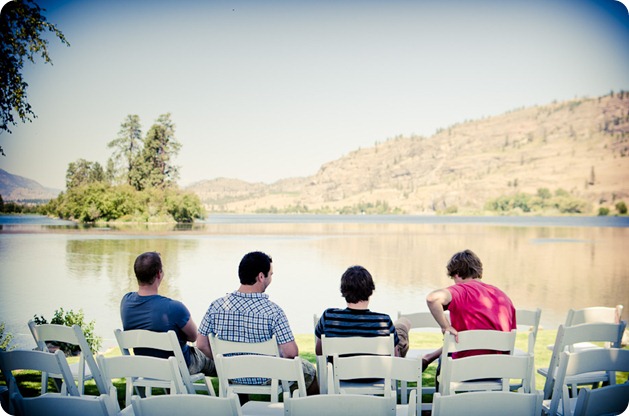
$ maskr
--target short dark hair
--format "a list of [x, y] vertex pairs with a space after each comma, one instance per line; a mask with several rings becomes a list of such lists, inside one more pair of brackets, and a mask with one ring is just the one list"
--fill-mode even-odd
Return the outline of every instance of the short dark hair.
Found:
[[369, 299], [375, 289], [375, 285], [371, 274], [363, 266], [351, 266], [343, 274], [341, 278], [340, 290], [342, 295], [348, 303], [356, 303], [360, 301], [365, 301]]
[[478, 256], [467, 248], [466, 250], [456, 253], [452, 256], [447, 266], [448, 276], [453, 277], [457, 275], [463, 279], [474, 278], [482, 279], [483, 268], [482, 263]]
[[134, 264], [134, 271], [139, 284], [142, 285], [151, 285], [155, 280], [159, 272], [162, 271], [162, 264], [160, 254], [156, 252], [145, 252], [137, 257]]
[[255, 252], [250, 252], [243, 257], [239, 265], [238, 273], [241, 284], [248, 285], [252, 285], [256, 283], [256, 279], [261, 271], [265, 277], [268, 277], [272, 261], [272, 258], [268, 255], [262, 252], [257, 251]]

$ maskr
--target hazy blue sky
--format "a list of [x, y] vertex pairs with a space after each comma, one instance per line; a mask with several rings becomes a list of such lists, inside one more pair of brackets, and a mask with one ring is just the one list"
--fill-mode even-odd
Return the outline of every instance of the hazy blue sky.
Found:
[[321, 165], [356, 149], [399, 135], [432, 135], [436, 129], [462, 121], [500, 114], [515, 108], [629, 89], [629, 18], [623, 5], [612, 0], [520, 0], [462, 1], [446, 0], [386, 1], [144, 1], [112, 0], [41, 1], [46, 17], [63, 31], [72, 46], [67, 48], [50, 36], [51, 66], [39, 61], [25, 69], [29, 101], [38, 117], [31, 123], [14, 125], [12, 135], [0, 134], [0, 143], [8, 156], [0, 158], [0, 169], [31, 178], [47, 186], [64, 188], [67, 164], [81, 158], [105, 163], [111, 152], [105, 145], [116, 136], [121, 123], [128, 114], [139, 114], [145, 133], [159, 115], [170, 111], [182, 149], [176, 163], [181, 166], [181, 185], [222, 176], [269, 183], [282, 178], [314, 174]]

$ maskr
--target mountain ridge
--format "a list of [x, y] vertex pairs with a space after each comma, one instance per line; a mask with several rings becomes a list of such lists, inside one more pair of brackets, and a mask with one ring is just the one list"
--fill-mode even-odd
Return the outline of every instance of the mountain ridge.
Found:
[[15, 201], [38, 200], [49, 200], [57, 197], [61, 190], [56, 189], [43, 186], [37, 181], [21, 176], [10, 173], [0, 168], [0, 194], [4, 201]]
[[231, 212], [235, 213], [315, 211], [342, 212], [344, 207], [381, 203], [393, 211], [414, 214], [430, 214], [450, 209], [454, 212], [480, 213], [491, 198], [520, 193], [535, 194], [540, 187], [553, 191], [564, 189], [574, 197], [587, 202], [593, 214], [597, 207], [629, 196], [629, 93], [620, 93], [594, 98], [583, 98], [513, 110], [500, 115], [454, 124], [429, 137], [417, 136], [396, 136], [371, 147], [358, 149], [325, 164], [313, 175], [279, 180], [271, 184], [255, 183], [218, 178], [196, 182], [186, 188], [197, 193], [209, 212]]

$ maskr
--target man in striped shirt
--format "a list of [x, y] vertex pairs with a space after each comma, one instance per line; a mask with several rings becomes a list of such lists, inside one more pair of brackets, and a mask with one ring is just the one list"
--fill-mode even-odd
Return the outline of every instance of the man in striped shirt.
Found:
[[347, 304], [347, 308], [343, 309], [337, 308], [329, 308], [324, 311], [315, 328], [316, 342], [315, 350], [317, 355], [322, 355], [321, 336], [332, 337], [343, 337], [360, 336], [365, 337], [388, 336], [393, 333], [397, 356], [405, 356], [408, 349], [408, 332], [410, 328], [410, 322], [403, 317], [394, 324], [389, 315], [368, 310], [370, 296], [376, 288], [371, 274], [363, 266], [352, 266], [346, 270], [341, 279], [340, 291]]

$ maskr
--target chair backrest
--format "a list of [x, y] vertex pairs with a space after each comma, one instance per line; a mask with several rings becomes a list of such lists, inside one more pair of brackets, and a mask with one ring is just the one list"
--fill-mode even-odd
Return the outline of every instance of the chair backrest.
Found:
[[529, 394], [523, 394], [510, 392], [496, 391], [489, 392], [473, 392], [455, 395], [443, 396], [439, 393], [435, 393], [433, 400], [432, 416], [447, 416], [456, 415], [477, 416], [496, 415], [501, 414], [513, 416], [527, 416], [540, 415], [542, 410], [542, 395], [541, 391]]
[[[224, 398], [230, 386], [235, 392], [244, 393], [253, 389], [258, 389], [255, 387], [247, 387], [243, 384], [236, 383], [243, 380], [237, 380], [233, 383], [230, 378], [225, 378], [221, 377], [221, 371], [216, 363], [218, 355], [228, 356], [234, 354], [253, 354], [270, 356], [275, 357], [280, 357], [279, 348], [274, 334], [268, 341], [255, 343], [237, 342], [219, 339], [215, 334], [210, 334], [208, 337], [217, 372], [219, 379], [219, 395]], [[276, 394], [271, 396], [277, 400]], [[284, 385], [284, 388], [288, 388], [288, 385]]]
[[238, 398], [234, 393], [225, 398], [202, 395], [183, 394], [181, 395], [165, 395], [142, 398], [134, 395], [131, 400], [134, 416], [169, 416], [178, 414], [185, 415], [212, 416], [212, 415], [231, 416], [242, 416], [242, 411]]
[[380, 397], [376, 396], [348, 394], [340, 395], [333, 394], [317, 395], [305, 397], [295, 397], [291, 398], [289, 393], [285, 393], [284, 398], [285, 414], [291, 416], [319, 416], [327, 414], [330, 415], [374, 415], [391, 416], [396, 414], [396, 405], [395, 396], [390, 396]]
[[447, 357], [450, 353], [461, 352], [472, 350], [486, 350], [503, 351], [512, 353], [514, 349], [516, 333], [516, 329], [509, 332], [490, 330], [470, 330], [466, 331], [462, 331], [458, 333], [458, 343], [454, 336], [447, 331], [444, 335], [444, 341], [442, 354], [442, 358]]
[[510, 379], [516, 379], [521, 381], [524, 393], [529, 393], [534, 391], [534, 380], [532, 380], [534, 363], [533, 356], [529, 355], [508, 355], [491, 354], [487, 355], [480, 355], [456, 359], [450, 357], [446, 357], [447, 364], [442, 366], [446, 369], [442, 373], [443, 375], [440, 387], [440, 393], [444, 396], [449, 395], [456, 391], [456, 387], [452, 387], [453, 384], [468, 381], [482, 379], [502, 379], [502, 391], [506, 392], [510, 391]]
[[594, 389], [580, 389], [573, 416], [590, 416], [613, 415], [626, 414], [629, 409], [629, 384], [617, 384]]
[[37, 350], [48, 352], [47, 341], [55, 341], [75, 345], [80, 348], [80, 354], [77, 378], [79, 385], [80, 394], [83, 392], [83, 386], [86, 378], [85, 365], [87, 365], [91, 373], [91, 377], [95, 382], [100, 393], [107, 395], [106, 384], [98, 367], [88, 343], [80, 326], [76, 325], [70, 326], [51, 324], [47, 324], [37, 325], [33, 320], [29, 320], [28, 326], [37, 345]]
[[322, 351], [322, 357], [330, 357], [336, 354], [340, 356], [351, 354], [353, 355], [366, 354], [395, 356], [394, 343], [394, 334], [388, 336], [366, 337], [328, 337], [321, 335]]
[[151, 348], [172, 353], [176, 360], [184, 384], [188, 393], [195, 393], [195, 390], [176, 333], [172, 330], [165, 332], [158, 332], [146, 330], [128, 330], [124, 331], [117, 328], [114, 333], [122, 355], [130, 355], [130, 350], [137, 348]]
[[569, 326], [560, 325], [558, 329], [548, 369], [549, 376], [546, 377], [544, 388], [544, 396], [546, 399], [550, 398], [554, 385], [555, 377], [551, 376], [559, 365], [561, 353], [568, 347], [574, 344], [582, 342], [609, 342], [615, 348], [620, 348], [623, 334], [626, 326], [626, 322], [622, 321], [618, 324], [608, 323], [597, 323], [581, 324], [573, 326]]
[[572, 414], [570, 397], [565, 380], [568, 377], [590, 372], [597, 371], [615, 372], [616, 371], [629, 372], [629, 350], [625, 350], [616, 348], [595, 349], [585, 350], [576, 353], [572, 353], [565, 351], [561, 353], [560, 363], [555, 380], [551, 401], [549, 406], [550, 414], [556, 414], [561, 401], [563, 407], [563, 414], [568, 415]]
[[527, 352], [530, 354], [534, 354], [534, 348], [538, 331], [541, 318], [541, 310], [542, 309], [538, 308], [534, 310], [520, 309], [516, 309], [516, 321], [518, 329], [526, 327], [529, 331]]
[[[12, 398], [17, 395], [19, 400], [20, 393], [16, 379], [14, 378], [13, 371], [20, 370], [31, 370], [60, 375], [65, 386], [67, 394], [73, 396], [79, 396], [79, 392], [73, 378], [65, 356], [63, 352], [59, 350], [52, 354], [47, 352], [28, 350], [14, 350], [10, 351], [0, 351], [0, 369], [5, 378], [8, 389], [8, 397]], [[9, 405], [10, 414], [14, 412], [13, 400], [10, 400]]]
[[19, 395], [14, 395], [13, 399], [16, 407], [21, 415], [71, 416], [83, 416], [87, 415], [94, 416], [113, 416], [116, 414], [115, 409], [107, 406], [110, 399], [108, 395], [103, 394], [97, 397], [91, 396], [63, 396], [48, 393], [38, 397], [30, 398], [23, 398]]
[[[110, 395], [117, 395], [116, 390], [111, 380], [118, 378], [126, 378], [126, 406], [130, 405], [134, 379], [139, 377], [167, 383], [171, 390], [171, 394], [183, 394], [187, 392], [182, 380], [180, 372], [175, 358], [171, 357], [164, 359], [146, 356], [129, 356], [125, 355], [110, 357], [105, 357], [98, 354], [97, 359], [98, 363], [108, 384]], [[117, 396], [112, 398], [117, 400]]]
[[569, 309], [567, 316], [565, 326], [572, 326], [587, 323], [620, 323], [624, 306], [619, 304], [614, 307], [591, 307], [579, 309]]
[[[440, 330], [440, 326], [435, 320], [431, 312], [419, 312], [404, 314], [398, 310], [398, 318], [405, 318], [409, 320], [411, 324], [411, 330], [426, 329], [435, 329]], [[449, 311], [444, 311], [445, 315], [449, 322]]]
[[[370, 379], [384, 379], [382, 394], [386, 395], [395, 395], [397, 390], [397, 382], [415, 382], [419, 391], [421, 391], [422, 383], [422, 359], [414, 359], [388, 356], [362, 355], [346, 357], [339, 357], [336, 353], [333, 357], [333, 386], [329, 390], [329, 394], [365, 394], [364, 383], [357, 383], [359, 387], [347, 386], [342, 386], [341, 382], [345, 380]], [[415, 402], [416, 409], [412, 413], [421, 414], [421, 395]]]
[[219, 354], [225, 355], [239, 353], [256, 354], [280, 357], [278, 345], [274, 334], [271, 339], [263, 342], [254, 343], [236, 342], [219, 339], [215, 334], [211, 334], [208, 336], [214, 359]]
[[480, 350], [503, 351], [512, 356], [515, 346], [516, 331], [514, 330], [507, 332], [492, 330], [469, 330], [458, 332], [458, 343], [454, 336], [447, 331], [444, 335], [444, 339], [441, 357], [441, 381], [439, 384], [439, 392], [444, 394], [448, 378], [451, 371], [450, 364], [455, 360], [446, 360], [451, 354], [475, 350]]
[[[215, 360], [221, 388], [221, 397], [225, 397], [230, 393], [240, 393], [270, 394], [272, 402], [278, 402], [279, 391], [279, 381], [296, 382], [298, 394], [306, 397], [306, 389], [301, 359], [297, 357], [290, 359], [256, 354], [236, 355], [226, 356], [218, 353]], [[262, 378], [271, 380], [270, 385], [247, 385], [243, 384], [235, 385], [227, 383], [229, 379], [238, 379], [240, 378]]]

